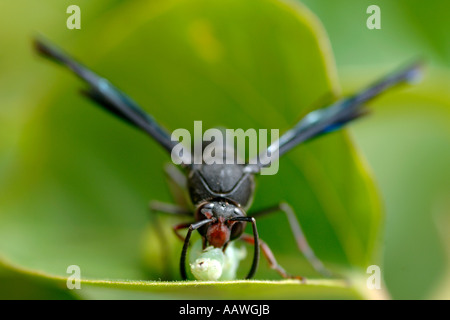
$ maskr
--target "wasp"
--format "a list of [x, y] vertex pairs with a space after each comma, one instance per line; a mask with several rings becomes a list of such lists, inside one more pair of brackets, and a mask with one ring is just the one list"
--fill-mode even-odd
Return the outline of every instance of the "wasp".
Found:
[[[187, 189], [193, 210], [155, 201], [150, 202], [150, 211], [191, 218], [191, 222], [176, 225], [172, 228], [183, 243], [180, 260], [180, 271], [182, 279], [187, 280], [186, 266], [186, 257], [192, 233], [197, 230], [201, 236], [204, 248], [209, 245], [225, 251], [229, 242], [240, 239], [254, 246], [253, 261], [246, 278], [251, 279], [256, 272], [262, 251], [271, 268], [275, 270], [284, 278], [295, 278], [303, 281], [303, 277], [290, 275], [279, 265], [268, 245], [260, 239], [257, 228], [256, 219], [267, 214], [283, 211], [287, 218], [299, 249], [316, 270], [325, 275], [331, 274], [316, 256], [308, 243], [293, 209], [289, 204], [282, 202], [271, 207], [255, 212], [251, 216], [247, 215], [251, 205], [255, 189], [255, 178], [268, 163], [259, 156], [250, 163], [238, 164], [201, 163], [197, 165], [191, 161], [180, 161], [181, 170], [166, 169], [168, 175], [179, 187]], [[265, 154], [278, 153], [278, 158], [300, 144], [322, 135], [333, 132], [368, 113], [365, 104], [392, 87], [417, 80], [421, 74], [421, 62], [414, 62], [406, 67], [387, 76], [355, 94], [341, 99], [329, 105], [310, 112], [275, 142], [269, 145]], [[55, 46], [38, 38], [34, 43], [38, 53], [68, 68], [87, 84], [87, 88], [81, 92], [107, 111], [115, 115], [146, 133], [170, 154], [177, 142], [172, 140], [170, 133], [123, 92]], [[244, 233], [247, 224], [252, 224], [252, 235]], [[182, 236], [179, 231], [187, 228], [187, 236]], [[192, 154], [183, 154], [183, 158], [191, 158]]]

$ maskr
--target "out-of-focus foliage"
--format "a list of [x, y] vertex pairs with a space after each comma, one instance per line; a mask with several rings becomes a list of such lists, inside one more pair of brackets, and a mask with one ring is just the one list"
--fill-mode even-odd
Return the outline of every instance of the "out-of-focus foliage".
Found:
[[[146, 204], [149, 199], [171, 201], [161, 168], [168, 157], [148, 138], [96, 108], [76, 93], [81, 84], [65, 71], [34, 57], [31, 51], [30, 38], [39, 30], [131, 95], [169, 129], [184, 127], [191, 130], [194, 120], [203, 120], [204, 127], [223, 126], [233, 128], [287, 128], [328, 93], [339, 93], [333, 59], [327, 38], [318, 20], [301, 6], [276, 0], [218, 1], [80, 1], [83, 19], [81, 32], [65, 29], [66, 4], [49, 0], [38, 3], [22, 0], [1, 2], [0, 10], [12, 13], [1, 20], [0, 80], [0, 189], [0, 254], [8, 258], [4, 279], [22, 279], [23, 287], [40, 288], [44, 297], [72, 298], [63, 288], [66, 268], [72, 264], [80, 265], [85, 282], [77, 297], [90, 298], [228, 298], [359, 298], [375, 294], [344, 287], [338, 282], [325, 282], [303, 286], [281, 282], [208, 284], [193, 292], [190, 284], [147, 282], [129, 283], [104, 281], [122, 279], [157, 279], [167, 273], [176, 278], [180, 244], [173, 240], [173, 268], [162, 271], [156, 238], [149, 222]], [[419, 184], [436, 185], [416, 156], [425, 153], [419, 146], [429, 147], [429, 154], [441, 159], [432, 169], [445, 168], [447, 156], [439, 147], [449, 142], [441, 135], [448, 127], [448, 96], [442, 95], [448, 76], [444, 74], [437, 85], [427, 78], [426, 86], [389, 94], [376, 104], [375, 116], [356, 125], [358, 141], [374, 167], [388, 211], [385, 257], [386, 280], [395, 297], [424, 296], [396, 279], [417, 279], [414, 274], [398, 274], [404, 269], [395, 268], [407, 262], [408, 273], [422, 268], [425, 275], [418, 284], [428, 290], [440, 274], [428, 274], [427, 267], [442, 272], [442, 252], [431, 252], [427, 259], [418, 261], [412, 246], [405, 247], [400, 237], [414, 230], [423, 231], [422, 252], [440, 245], [430, 220], [427, 208], [419, 208], [435, 195], [434, 189], [426, 189], [429, 193], [412, 190], [416, 176]], [[260, 208], [286, 199], [295, 208], [311, 244], [326, 264], [364, 284], [364, 268], [371, 264], [380, 264], [377, 241], [380, 223], [379, 199], [363, 163], [345, 133], [341, 132], [322, 138], [292, 152], [281, 161], [279, 175], [260, 178], [254, 208]], [[362, 69], [338, 68], [348, 90], [357, 89], [405, 59], [397, 51], [389, 29], [391, 9], [383, 19], [382, 35], [371, 33], [365, 27], [365, 7], [355, 1], [336, 7], [332, 16], [323, 8], [336, 5], [326, 1], [307, 1], [330, 34], [338, 65], [353, 65]], [[260, 236], [270, 244], [278, 259], [290, 272], [318, 277], [297, 251], [284, 216], [280, 215], [258, 221]], [[433, 33], [433, 40], [441, 50], [421, 44], [411, 35], [411, 58], [425, 46], [437, 63], [443, 61], [448, 48], [439, 46], [443, 33]], [[279, 279], [263, 261], [256, 279]], [[442, 113], [428, 113], [427, 126], [421, 122], [425, 103]], [[371, 42], [385, 43], [385, 55], [375, 54]], [[400, 15], [394, 27], [398, 35], [403, 35], [404, 16]], [[403, 152], [392, 136], [403, 136], [409, 153]], [[411, 131], [424, 140], [410, 142]], [[248, 262], [240, 267], [240, 277], [248, 271]], [[6, 298], [11, 286], [3, 285], [0, 289]], [[441, 120], [443, 131], [433, 122], [434, 115]], [[403, 220], [411, 209], [416, 220]], [[421, 27], [426, 31], [439, 22], [434, 21]], [[429, 135], [424, 136], [414, 121], [421, 125]], [[168, 234], [173, 220], [164, 223]], [[372, 60], [381, 68], [368, 68]], [[410, 197], [416, 201], [409, 206], [404, 205]], [[36, 269], [52, 276], [36, 274]], [[355, 35], [346, 31], [355, 27]], [[365, 42], [362, 37], [376, 38]]]
[[[450, 21], [447, 17], [450, 7], [449, 1], [437, 1], [425, 2], [416, 0], [342, 1], [303, 0], [321, 20], [329, 34], [343, 86], [348, 93], [360, 88], [362, 82], [369, 81], [376, 74], [395, 66], [420, 57], [426, 62], [424, 81], [415, 89], [402, 91], [373, 102], [373, 115], [351, 127], [356, 140], [369, 161], [382, 194], [386, 211], [383, 262], [384, 279], [393, 298], [407, 299], [436, 298], [435, 287], [441, 288], [441, 292], [450, 291], [443, 278], [444, 273], [448, 273], [450, 252], [437, 228], [445, 228], [442, 217], [450, 214], [450, 204], [447, 200], [450, 194], [450, 72]], [[371, 4], [377, 4], [381, 10], [381, 30], [369, 30], [364, 27], [368, 14], [361, 14]]]
[[[318, 99], [338, 91], [333, 64], [326, 37], [318, 22], [307, 10], [275, 1], [175, 1], [160, 3], [122, 3], [97, 19], [97, 24], [77, 38], [77, 43], [66, 44], [66, 48], [127, 92], [170, 129], [181, 127], [191, 128], [194, 120], [201, 119], [204, 127], [219, 126], [234, 128], [288, 128], [296, 118], [307, 112]], [[69, 264], [81, 266], [83, 279], [158, 279], [168, 271], [160, 268], [159, 246], [149, 225], [146, 204], [149, 198], [169, 200], [161, 169], [168, 157], [148, 138], [107, 116], [76, 93], [80, 83], [64, 70], [55, 72], [56, 84], [39, 82], [39, 88], [48, 93], [31, 101], [30, 112], [11, 162], [2, 197], [1, 251], [9, 260], [27, 268], [63, 277]], [[326, 263], [342, 274], [373, 264], [375, 243], [379, 227], [380, 210], [373, 186], [344, 132], [339, 132], [295, 151], [283, 160], [278, 176], [262, 177], [254, 206], [261, 208], [285, 199], [296, 209], [311, 244]], [[271, 245], [279, 260], [290, 272], [315, 275], [302, 259], [296, 248], [284, 216], [279, 215], [259, 222], [260, 235]], [[177, 261], [180, 251], [180, 243], [173, 244], [173, 278], [178, 278]], [[266, 269], [259, 270], [256, 278], [278, 279], [278, 275]], [[143, 246], [149, 257], [145, 269], [141, 262]], [[245, 264], [239, 272], [240, 278], [248, 271]], [[38, 72], [45, 76], [54, 65]], [[270, 292], [272, 298], [286, 295]]]
[[[348, 66], [357, 67], [386, 65], [390, 66], [395, 65], [409, 59], [421, 57], [425, 59], [428, 65], [439, 67], [444, 66], [448, 68], [450, 64], [450, 41], [448, 13], [450, 8], [450, 2], [443, 0], [439, 0], [426, 2], [418, 0], [377, 0], [376, 2], [368, 0], [342, 0], [338, 1], [316, 0], [302, 0], [306, 5], [318, 16], [325, 27], [330, 38], [338, 67]], [[369, 30], [366, 26], [366, 21], [369, 16], [366, 11], [370, 5], [378, 5], [381, 12], [381, 30]]]

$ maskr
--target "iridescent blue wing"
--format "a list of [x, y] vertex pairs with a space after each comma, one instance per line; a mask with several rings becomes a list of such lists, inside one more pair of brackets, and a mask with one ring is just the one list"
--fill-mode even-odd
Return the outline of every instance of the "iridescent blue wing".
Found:
[[[303, 118], [291, 129], [282, 135], [277, 142], [270, 145], [268, 151], [274, 153], [278, 148], [279, 156], [280, 157], [287, 152], [299, 144], [324, 134], [335, 131], [339, 129], [346, 124], [366, 114], [365, 103], [371, 100], [392, 87], [405, 83], [410, 83], [419, 79], [421, 75], [421, 62], [416, 62], [403, 69], [388, 76], [380, 80], [366, 89], [352, 96], [340, 100], [327, 107], [315, 110], [309, 113]], [[259, 160], [257, 165], [261, 168], [270, 164], [262, 164]]]
[[147, 133], [153, 138], [165, 149], [170, 153], [177, 142], [172, 141], [169, 133], [162, 127], [149, 115], [140, 108], [135, 102], [114, 86], [107, 80], [99, 76], [72, 58], [55, 46], [38, 39], [35, 42], [35, 47], [39, 53], [48, 58], [65, 66], [75, 73], [80, 78], [86, 82], [89, 86], [88, 90], [83, 90], [84, 94], [96, 102], [106, 110]]

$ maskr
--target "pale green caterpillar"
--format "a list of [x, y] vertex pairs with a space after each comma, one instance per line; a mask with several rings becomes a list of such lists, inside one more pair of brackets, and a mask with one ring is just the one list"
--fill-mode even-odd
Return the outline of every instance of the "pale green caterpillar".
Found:
[[208, 247], [204, 250], [202, 250], [202, 241], [198, 240], [192, 247], [189, 257], [190, 268], [191, 272], [197, 280], [213, 281], [220, 280], [232, 280], [236, 278], [236, 272], [239, 265], [239, 262], [245, 258], [247, 253], [245, 247], [236, 248], [232, 241], [228, 246], [224, 254], [221, 248]]

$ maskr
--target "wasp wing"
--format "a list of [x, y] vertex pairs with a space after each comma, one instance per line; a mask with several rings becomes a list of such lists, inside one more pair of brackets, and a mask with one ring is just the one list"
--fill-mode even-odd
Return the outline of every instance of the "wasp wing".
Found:
[[89, 85], [89, 89], [81, 91], [87, 96], [97, 103], [106, 110], [147, 133], [159, 143], [162, 147], [171, 152], [176, 143], [172, 141], [169, 133], [162, 127], [149, 115], [140, 108], [135, 102], [122, 92], [111, 84], [107, 79], [101, 77], [71, 57], [55, 46], [38, 38], [34, 43], [37, 51], [44, 56], [67, 67]]
[[360, 92], [352, 96], [340, 100], [327, 107], [315, 110], [309, 113], [303, 118], [291, 129], [282, 135], [275, 143], [271, 144], [265, 152], [260, 154], [257, 160], [253, 162], [260, 168], [267, 166], [271, 163], [266, 161], [261, 161], [262, 157], [267, 158], [267, 155], [278, 151], [278, 158], [299, 144], [330, 132], [336, 131], [346, 124], [366, 114], [365, 103], [371, 100], [387, 90], [402, 83], [406, 83], [415, 81], [419, 79], [421, 75], [421, 62], [415, 62], [407, 67], [384, 78]]

